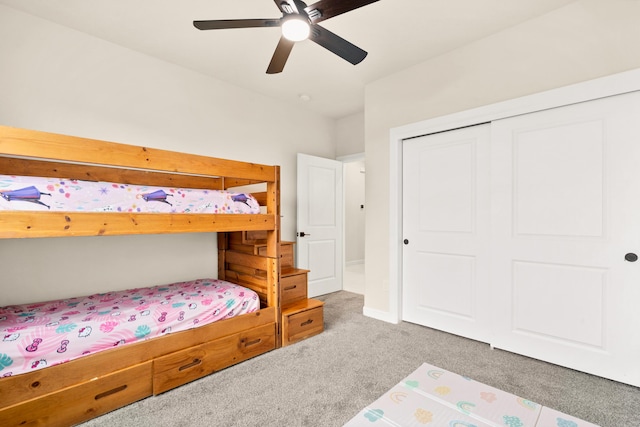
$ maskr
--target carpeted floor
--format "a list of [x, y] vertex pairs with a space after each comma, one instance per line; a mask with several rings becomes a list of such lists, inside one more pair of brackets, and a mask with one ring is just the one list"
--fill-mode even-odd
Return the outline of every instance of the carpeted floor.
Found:
[[407, 323], [395, 325], [362, 316], [363, 299], [361, 295], [342, 291], [321, 297], [325, 302], [325, 332], [294, 345], [273, 351], [160, 395], [146, 399], [83, 424], [84, 427], [115, 426], [161, 427], [166, 426], [342, 426], [361, 410], [425, 362], [473, 379], [604, 427], [640, 427], [640, 389], [503, 351], [490, 349], [488, 345], [431, 329]]

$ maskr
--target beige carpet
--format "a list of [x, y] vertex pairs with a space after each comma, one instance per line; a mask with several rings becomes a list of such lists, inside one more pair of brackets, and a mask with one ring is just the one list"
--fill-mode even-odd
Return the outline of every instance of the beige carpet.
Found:
[[342, 426], [369, 404], [378, 398], [425, 362], [464, 376], [604, 427], [640, 427], [640, 389], [506, 352], [490, 349], [488, 345], [408, 323], [394, 325], [362, 316], [363, 296], [343, 291], [325, 296], [325, 332], [294, 345], [273, 351], [155, 397], [149, 398], [85, 423], [84, 427], [138, 426], [142, 427], [189, 426]]

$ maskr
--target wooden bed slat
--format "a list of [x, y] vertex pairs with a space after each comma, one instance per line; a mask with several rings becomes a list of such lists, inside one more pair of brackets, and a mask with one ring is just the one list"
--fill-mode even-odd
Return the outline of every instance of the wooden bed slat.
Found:
[[243, 179], [233, 178], [225, 178], [224, 181], [224, 189], [226, 189], [250, 185], [258, 183], [260, 183], [254, 180]]
[[3, 211], [0, 217], [0, 238], [58, 237], [63, 236], [90, 236], [140, 234], [154, 234], [204, 232], [221, 232], [247, 230], [269, 230], [274, 228], [274, 215], [260, 214], [158, 214], [152, 213], [142, 214], [105, 213], [93, 212], [89, 213], [41, 212], [36, 215], [26, 215], [21, 211]]
[[233, 264], [237, 264], [241, 265], [255, 269], [262, 270], [267, 270], [268, 266], [267, 259], [266, 257], [244, 253], [245, 252], [227, 251], [226, 254], [226, 262]]
[[14, 175], [63, 178], [91, 181], [103, 181], [126, 184], [133, 184], [159, 186], [166, 186], [182, 188], [190, 188], [223, 190], [223, 178], [175, 174], [107, 167], [91, 166], [48, 161], [29, 160], [25, 159], [0, 157], [0, 173], [7, 175]]
[[146, 170], [176, 172], [209, 176], [220, 176], [270, 182], [275, 180], [274, 166], [268, 166], [244, 162], [150, 148], [51, 133], [0, 126], [0, 154], [72, 162], [105, 165]]
[[261, 206], [266, 206], [267, 204], [268, 193], [266, 192], [252, 192], [251, 195], [253, 195], [256, 200], [259, 204]]

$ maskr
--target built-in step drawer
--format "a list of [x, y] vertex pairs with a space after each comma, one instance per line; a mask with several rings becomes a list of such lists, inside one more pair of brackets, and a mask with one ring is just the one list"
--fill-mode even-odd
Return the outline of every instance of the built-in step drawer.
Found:
[[[228, 249], [241, 252], [262, 256], [267, 256], [266, 231], [260, 231], [252, 232], [246, 231], [241, 232], [234, 232], [228, 233]], [[294, 268], [294, 248], [295, 242], [287, 241], [280, 241], [280, 252], [281, 268]]]
[[60, 426], [67, 426], [79, 423], [152, 395], [152, 362], [150, 361], [129, 368], [123, 369], [65, 389], [55, 392], [0, 410], [0, 418], [3, 426], [25, 425]]
[[287, 269], [283, 268], [281, 274], [281, 306], [285, 307], [297, 302], [302, 301], [307, 299], [307, 276], [308, 270], [288, 268]]
[[266, 352], [275, 348], [275, 322], [265, 325], [182, 350], [159, 358], [154, 361], [153, 374], [153, 393], [158, 394], [189, 382], [250, 358]]
[[[280, 252], [281, 268], [293, 267], [294, 263], [294, 255], [293, 242], [286, 242], [282, 241], [280, 247]], [[267, 256], [267, 249], [266, 245], [264, 246], [257, 246], [256, 249], [257, 255], [263, 256]]]
[[294, 304], [286, 308], [283, 308], [282, 315], [282, 345], [286, 346], [320, 333], [324, 330], [323, 307], [324, 303], [320, 301], [312, 299], [308, 299]]

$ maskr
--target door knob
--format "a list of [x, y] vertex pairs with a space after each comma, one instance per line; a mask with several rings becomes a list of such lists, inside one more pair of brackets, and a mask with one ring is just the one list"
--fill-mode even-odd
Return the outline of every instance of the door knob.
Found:
[[409, 244], [409, 240], [408, 239], [404, 239], [403, 243], [406, 245]]
[[638, 256], [634, 253], [627, 253], [625, 256], [625, 260], [629, 262], [635, 262], [638, 260]]
[[310, 234], [304, 232], [300, 232], [296, 234], [300, 237], [310, 236]]

